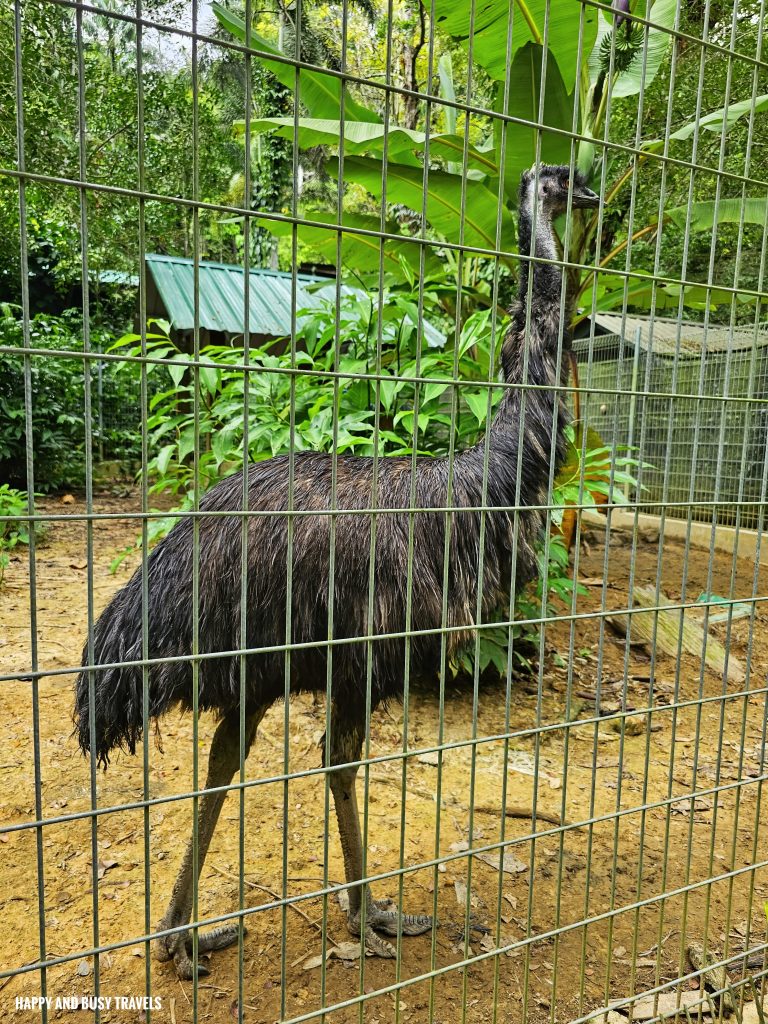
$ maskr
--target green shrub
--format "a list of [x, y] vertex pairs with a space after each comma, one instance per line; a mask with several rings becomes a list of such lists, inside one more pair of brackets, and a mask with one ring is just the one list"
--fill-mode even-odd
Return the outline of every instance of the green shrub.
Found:
[[[459, 378], [478, 385], [457, 387], [456, 431], [459, 448], [476, 442], [486, 420], [489, 389], [480, 383], [489, 379], [489, 312], [478, 313], [469, 318], [460, 337], [458, 357], [450, 344], [443, 349], [423, 347], [417, 375], [415, 313], [400, 297], [386, 296], [381, 319], [369, 301], [346, 295], [340, 309], [340, 344], [336, 346], [336, 306], [330, 302], [300, 316], [295, 361], [275, 343], [250, 350], [248, 381], [248, 460], [259, 461], [288, 451], [291, 445], [291, 398], [295, 412], [293, 450], [335, 451], [372, 455], [376, 444], [380, 456], [412, 453], [416, 385], [408, 377], [446, 378], [419, 387], [418, 422], [419, 451], [438, 456], [448, 452], [451, 432], [451, 385], [457, 357]], [[148, 364], [147, 374], [168, 373], [173, 384], [153, 396], [148, 424], [152, 457], [148, 465], [152, 493], [169, 493], [189, 503], [193, 496], [196, 395], [200, 444], [197, 467], [202, 492], [220, 479], [240, 470], [243, 464], [245, 384], [243, 348], [207, 345], [202, 352], [197, 382], [189, 368], [190, 356], [179, 350], [155, 322], [146, 346], [154, 358], [172, 360], [169, 365]], [[140, 354], [137, 335], [127, 335], [114, 345], [134, 356]], [[381, 332], [381, 383], [358, 375], [376, 374], [377, 333]], [[374, 413], [378, 390], [380, 417], [377, 434]], [[491, 392], [492, 407], [501, 399], [500, 390]], [[343, 376], [337, 381], [327, 373], [336, 371]]]
[[9, 563], [9, 553], [20, 544], [29, 544], [30, 536], [30, 524], [22, 518], [28, 514], [28, 497], [27, 492], [14, 489], [7, 484], [0, 484], [0, 517], [15, 517], [10, 519], [0, 518], [0, 586], [2, 584], [6, 567]]
[[[102, 364], [102, 414], [107, 426], [100, 435], [97, 405], [97, 362], [56, 355], [60, 350], [83, 351], [82, 324], [78, 311], [70, 311], [61, 317], [40, 313], [29, 322], [30, 347], [49, 350], [50, 354], [30, 356], [30, 386], [32, 403], [32, 438], [27, 438], [25, 403], [25, 362], [23, 353], [0, 354], [0, 477], [14, 485], [26, 485], [26, 451], [30, 439], [34, 458], [35, 488], [43, 492], [82, 485], [85, 473], [84, 376], [86, 365], [91, 375], [93, 448], [112, 460], [137, 458], [140, 451], [140, 415], [137, 408], [137, 387], [134, 375], [108, 361]], [[0, 307], [0, 345], [21, 349], [24, 343], [22, 322], [17, 308], [2, 303]], [[127, 429], [110, 427], [109, 409], [135, 410], [135, 422]], [[91, 348], [98, 350], [106, 344], [105, 336], [94, 331], [91, 337]]]

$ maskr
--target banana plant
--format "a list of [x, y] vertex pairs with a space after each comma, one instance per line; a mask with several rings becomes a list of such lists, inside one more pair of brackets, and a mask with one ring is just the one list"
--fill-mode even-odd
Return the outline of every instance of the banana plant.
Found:
[[[637, 97], [652, 84], [668, 60], [677, 6], [676, 0], [653, 0], [648, 27], [624, 16], [634, 7], [645, 16], [647, 0], [623, 0], [610, 14], [579, 3], [552, 4], [545, 0], [487, 0], [479, 8], [460, 0], [433, 0], [436, 26], [459, 43], [494, 84], [494, 116], [483, 140], [470, 143], [457, 125], [456, 107], [446, 106], [445, 132], [426, 132], [390, 124], [356, 95], [355, 88], [321, 67], [296, 70], [282, 58], [279, 50], [217, 1], [211, 5], [221, 25], [243, 43], [247, 37], [259, 60], [297, 96], [298, 118], [271, 117], [251, 120], [251, 134], [295, 139], [303, 152], [320, 146], [335, 155], [325, 166], [341, 185], [352, 182], [387, 208], [411, 209], [431, 240], [515, 253], [515, 210], [520, 172], [537, 160], [567, 163], [574, 159], [589, 178], [607, 181], [606, 202], [608, 209], [632, 180], [636, 161], [650, 160], [663, 144], [657, 138], [643, 141], [638, 158], [592, 143], [603, 135], [608, 100]], [[631, 238], [619, 228], [612, 248], [601, 257], [602, 274], [570, 272], [569, 290], [581, 310], [608, 310], [626, 302], [642, 306], [652, 298], [657, 308], [678, 307], [680, 286], [610, 273], [611, 266], [633, 240], [652, 236], [667, 223], [704, 233], [723, 223], [766, 223], [765, 196], [738, 200], [707, 201], [664, 210], [662, 216], [635, 229]], [[310, 223], [298, 225], [299, 238], [321, 252], [326, 260], [350, 265], [357, 273], [377, 272], [381, 262], [390, 280], [407, 280], [415, 273], [438, 274], [454, 259], [450, 246], [438, 254], [422, 247], [408, 219], [368, 217], [345, 211], [340, 225], [336, 212], [305, 214]], [[747, 99], [707, 113], [672, 133], [669, 145], [684, 144], [696, 131], [727, 132], [754, 107]], [[575, 210], [568, 257], [575, 263], [588, 261], [599, 223], [597, 215]], [[732, 301], [732, 291], [687, 285], [682, 299], [689, 308]], [[456, 101], [449, 59], [441, 58], [437, 68], [441, 99]], [[292, 231], [292, 225], [264, 219], [261, 224], [277, 235]], [[455, 261], [468, 282], [474, 279], [474, 259]], [[768, 96], [758, 96], [754, 114], [768, 110]], [[383, 228], [389, 236], [382, 245], [374, 233]], [[573, 129], [583, 138], [574, 146]]]

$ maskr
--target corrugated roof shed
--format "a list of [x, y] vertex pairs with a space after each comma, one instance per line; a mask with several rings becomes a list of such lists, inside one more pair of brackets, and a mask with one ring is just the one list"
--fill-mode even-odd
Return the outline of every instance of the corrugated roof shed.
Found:
[[[244, 333], [245, 275], [242, 267], [207, 261], [199, 261], [199, 325], [201, 329], [235, 335]], [[249, 308], [249, 329], [251, 334], [278, 338], [291, 335], [292, 273], [258, 268], [250, 269]], [[170, 322], [177, 331], [194, 330], [194, 260], [147, 253], [146, 263]], [[312, 309], [325, 299], [334, 300], [336, 292], [336, 282], [327, 278], [304, 273], [296, 273], [296, 310]], [[445, 337], [432, 326], [425, 323], [424, 330], [428, 343], [433, 346], [445, 344]], [[362, 294], [361, 290], [343, 284], [342, 289], [345, 294]]]
[[[242, 334], [244, 330], [245, 277], [243, 267], [200, 260], [199, 265], [199, 325], [202, 329], [230, 334]], [[249, 309], [250, 333], [278, 337], [291, 333], [291, 274], [258, 268], [250, 270]], [[145, 259], [173, 327], [182, 331], [194, 329], [194, 260], [185, 258], [148, 254]], [[318, 303], [306, 286], [322, 283], [325, 279], [310, 274], [297, 274], [296, 309], [310, 308]]]
[[[699, 356], [704, 349], [708, 352], [722, 351], [726, 352], [750, 349], [755, 343], [755, 326], [730, 328], [722, 325], [707, 325], [691, 321], [679, 321], [675, 318], [637, 316], [597, 313], [593, 319], [599, 326], [611, 334], [621, 336], [628, 342], [633, 342], [638, 335], [641, 348], [663, 355], [674, 355], [677, 350], [678, 330], [680, 335], [680, 353]], [[757, 344], [762, 345], [768, 343], [767, 325], [761, 323], [758, 327]]]

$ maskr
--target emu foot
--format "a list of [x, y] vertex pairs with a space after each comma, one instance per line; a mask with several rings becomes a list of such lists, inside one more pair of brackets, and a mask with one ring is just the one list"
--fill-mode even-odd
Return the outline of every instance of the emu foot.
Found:
[[[433, 924], [433, 918], [428, 915], [401, 914], [390, 908], [394, 905], [392, 901], [378, 901], [370, 900], [366, 913], [365, 941], [366, 949], [374, 955], [386, 958], [396, 958], [395, 947], [380, 936], [379, 932], [395, 937], [399, 934], [410, 936], [422, 934], [430, 930]], [[355, 915], [349, 915], [348, 926], [352, 935], [359, 936], [361, 929], [361, 914], [359, 910]]]
[[[189, 930], [159, 937], [155, 942], [155, 956], [162, 963], [173, 959], [178, 977], [183, 980], [190, 980], [194, 979], [193, 949], [192, 936]], [[238, 941], [238, 925], [226, 925], [198, 934], [198, 955], [225, 948]], [[198, 959], [197, 970], [197, 977], [207, 976], [210, 972], [207, 966]], [[171, 926], [166, 920], [159, 924], [160, 929]], [[247, 934], [246, 928], [242, 930]]]

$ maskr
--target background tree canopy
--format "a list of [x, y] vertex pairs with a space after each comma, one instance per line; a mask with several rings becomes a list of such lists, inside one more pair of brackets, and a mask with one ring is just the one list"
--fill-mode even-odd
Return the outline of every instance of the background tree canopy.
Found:
[[[202, 11], [200, 30], [223, 43], [200, 41], [194, 68], [190, 43], [148, 28], [138, 36], [131, 8], [113, 0], [97, 15], [29, 0], [21, 8], [24, 166], [32, 173], [76, 182], [81, 174], [106, 190], [87, 194], [87, 263], [91, 277], [91, 316], [124, 323], [132, 312], [133, 292], [104, 286], [103, 270], [139, 274], [139, 201], [125, 192], [138, 189], [153, 196], [143, 204], [145, 250], [239, 262], [247, 244], [253, 265], [291, 267], [293, 215], [314, 222], [298, 229], [300, 263], [335, 264], [375, 286], [381, 257], [377, 240], [346, 233], [338, 252], [336, 231], [322, 229], [324, 222], [402, 235], [384, 246], [382, 261], [389, 285], [426, 273], [442, 290], [441, 307], [452, 316], [458, 279], [464, 314], [491, 302], [492, 258], [457, 255], [455, 245], [502, 252], [502, 302], [514, 273], [516, 187], [519, 173], [536, 159], [576, 161], [611, 197], [599, 227], [595, 217], [578, 219], [570, 245], [573, 261], [601, 260], [607, 268], [659, 274], [669, 285], [601, 274], [593, 297], [594, 275], [573, 272], [571, 286], [581, 307], [678, 308], [681, 280], [743, 288], [738, 315], [752, 319], [760, 270], [753, 257], [765, 225], [766, 191], [739, 179], [767, 180], [768, 153], [761, 143], [768, 93], [765, 69], [689, 43], [688, 33], [754, 56], [759, 31], [757, 0], [741, 4], [734, 25], [728, 5], [684, 4], [677, 16], [674, 0], [647, 0], [650, 24], [680, 29], [677, 37], [576, 4], [553, 5], [545, 33], [545, 0], [485, 3], [469, 40], [469, 7], [461, 0], [434, 0], [436, 35], [430, 43], [429, 10], [413, 0], [395, 3], [391, 48], [388, 53], [386, 6], [370, 0], [349, 4], [306, 2], [300, 28], [292, 4], [261, 5], [247, 36], [259, 56], [246, 57], [238, 46], [247, 40], [242, 5], [214, 3]], [[82, 248], [80, 194], [75, 186], [31, 180], [26, 187], [28, 263], [32, 310], [57, 312], [81, 304]], [[13, 11], [6, 6], [0, 15], [0, 161], [8, 170], [18, 167]], [[10, 175], [0, 178], [0, 300], [18, 304], [21, 283], [18, 182]], [[689, 286], [682, 295], [685, 307], [727, 317], [730, 294]], [[155, 0], [143, 7], [149, 21], [192, 28], [187, 3]], [[267, 55], [296, 56], [318, 68], [298, 75], [299, 119], [294, 123], [295, 69]], [[245, 238], [241, 208], [284, 216], [283, 220], [254, 219]], [[425, 253], [408, 239], [422, 232], [448, 246]], [[162, 201], [162, 197], [202, 200], [223, 209], [204, 210]], [[545, 55], [543, 132], [522, 122], [539, 120], [541, 69]], [[84, 93], [82, 153], [79, 134], [78, 72]], [[731, 173], [731, 179], [689, 168], [690, 161]], [[431, 91], [436, 100], [428, 105], [407, 92]], [[712, 217], [715, 194], [720, 201], [714, 249]], [[345, 87], [335, 74], [343, 65], [353, 78]], [[377, 81], [406, 91], [387, 95]], [[621, 146], [644, 149], [636, 161]], [[507, 114], [507, 122], [481, 113], [485, 110]], [[643, 16], [647, 5], [636, 0], [631, 9]], [[294, 142], [299, 176], [294, 185]], [[424, 161], [430, 169], [424, 194]]]

